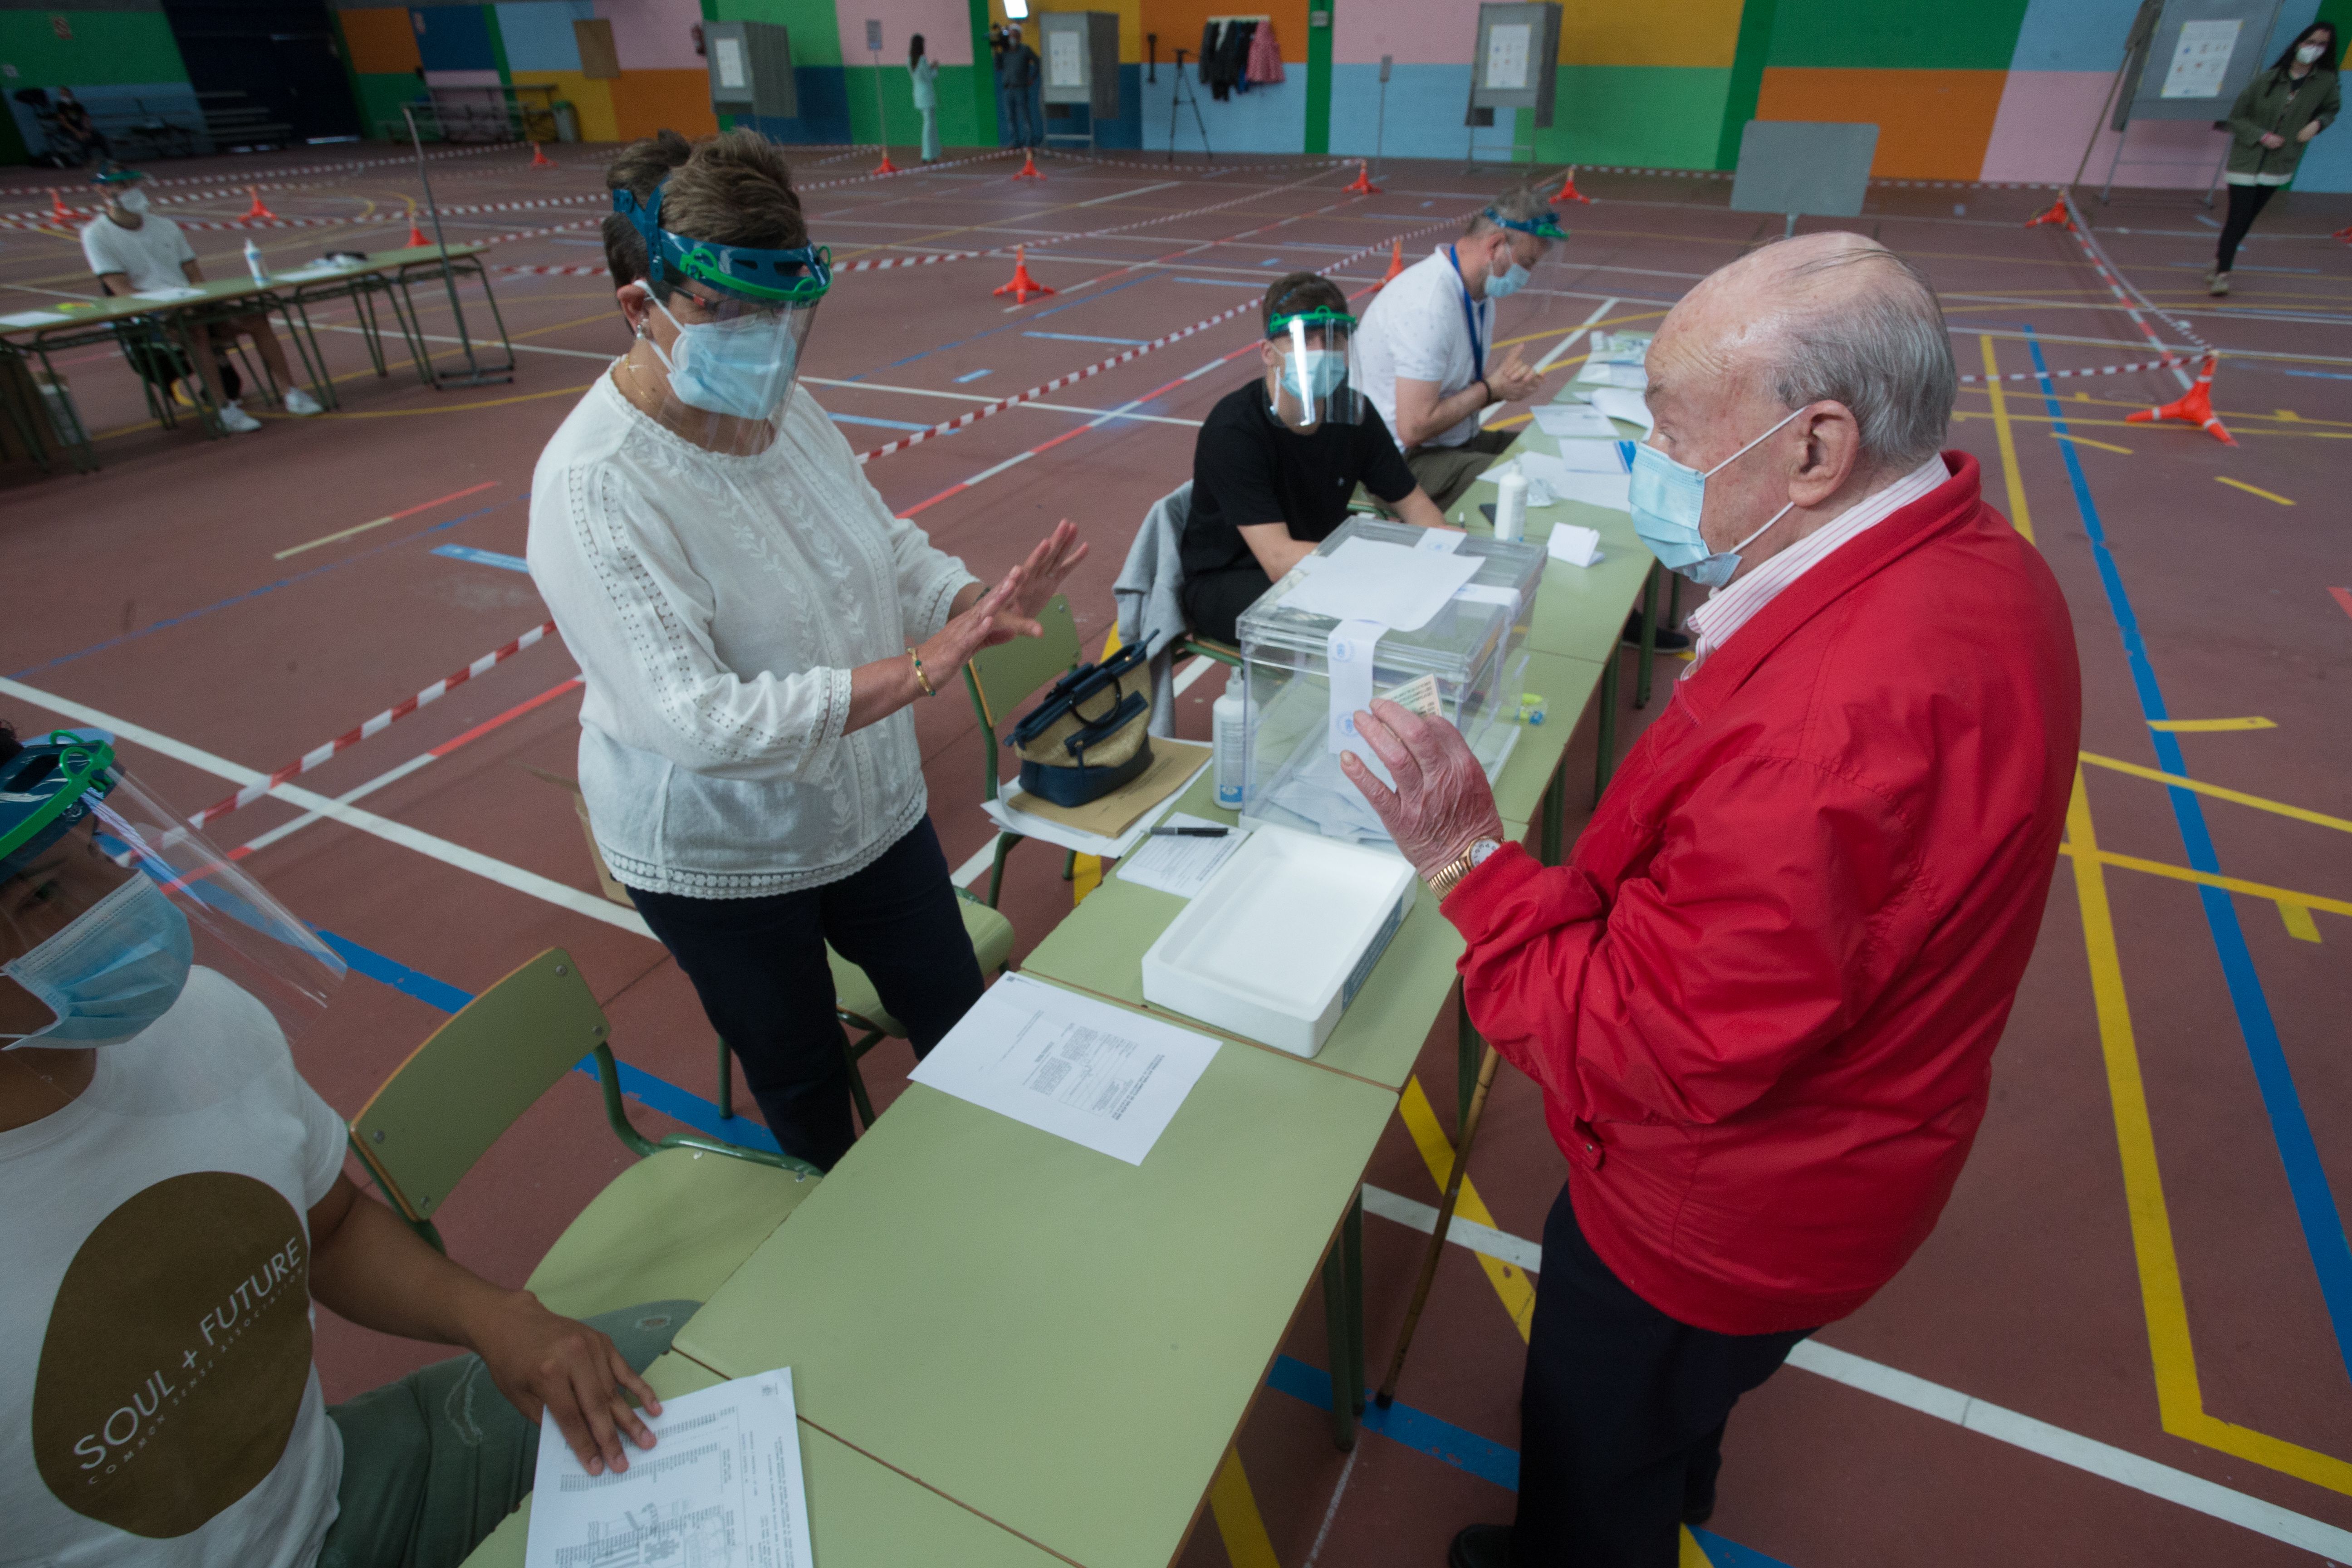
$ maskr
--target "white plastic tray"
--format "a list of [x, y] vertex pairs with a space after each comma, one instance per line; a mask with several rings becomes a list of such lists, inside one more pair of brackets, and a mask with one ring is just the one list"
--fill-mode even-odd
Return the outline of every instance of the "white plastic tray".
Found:
[[1157, 940], [1141, 961], [1145, 1001], [1229, 1032], [1305, 1058], [1316, 1055], [1412, 905], [1415, 873], [1401, 858], [1271, 826], [1255, 832]]

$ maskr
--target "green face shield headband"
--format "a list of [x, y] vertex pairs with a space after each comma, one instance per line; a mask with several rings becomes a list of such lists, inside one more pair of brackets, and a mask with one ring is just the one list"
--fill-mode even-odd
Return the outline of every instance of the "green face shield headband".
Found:
[[58, 731], [26, 745], [0, 768], [0, 878], [38, 855], [81, 820], [96, 799], [102, 798], [113, 787], [110, 773], [115, 759], [110, 739], [102, 731]]
[[1570, 235], [1559, 226], [1555, 211], [1548, 208], [1532, 219], [1523, 220], [1505, 216], [1494, 206], [1484, 209], [1483, 216], [1489, 221], [1506, 229], [1547, 240], [1567, 240]]
[[832, 278], [829, 249], [818, 246], [772, 250], [686, 238], [662, 228], [658, 222], [663, 192], [657, 186], [649, 203], [640, 204], [625, 187], [613, 192], [614, 210], [627, 218], [646, 243], [651, 279], [665, 286], [697, 285], [719, 289], [752, 301], [784, 308], [812, 307], [828, 292]]
[[1289, 336], [1293, 323], [1297, 323], [1307, 329], [1336, 330], [1351, 332], [1356, 325], [1356, 318], [1347, 312], [1320, 308], [1310, 311], [1294, 312], [1276, 316], [1266, 327], [1267, 341], [1280, 341]]

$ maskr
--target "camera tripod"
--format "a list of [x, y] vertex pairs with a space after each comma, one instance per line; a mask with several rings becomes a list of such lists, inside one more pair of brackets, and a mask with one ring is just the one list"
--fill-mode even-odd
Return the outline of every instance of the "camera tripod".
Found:
[[1212, 155], [1209, 142], [1195, 92], [1183, 69], [1187, 50], [1179, 47], [1175, 52], [1175, 65], [1171, 102], [1169, 144], [1169, 162], [1172, 166], [1176, 157], [1175, 134], [1181, 109], [1189, 104], [1192, 109], [1202, 144], [1204, 159]]

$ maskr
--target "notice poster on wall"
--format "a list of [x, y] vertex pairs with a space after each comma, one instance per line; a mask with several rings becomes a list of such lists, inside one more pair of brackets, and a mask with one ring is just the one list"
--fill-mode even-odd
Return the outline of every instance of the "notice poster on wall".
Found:
[[1085, 86], [1081, 35], [1075, 30], [1060, 30], [1048, 34], [1047, 85], [1060, 88], [1080, 88]]
[[2242, 25], [2241, 18], [2190, 20], [2181, 24], [2179, 38], [2160, 94], [2164, 100], [2219, 98]]
[[1528, 87], [1528, 58], [1530, 51], [1531, 26], [1525, 23], [1497, 24], [1489, 28], [1485, 87], [1497, 90], [1520, 90]]
[[733, 37], [720, 37], [712, 40], [711, 54], [719, 86], [723, 89], [739, 89], [746, 86], [746, 76], [741, 39]]

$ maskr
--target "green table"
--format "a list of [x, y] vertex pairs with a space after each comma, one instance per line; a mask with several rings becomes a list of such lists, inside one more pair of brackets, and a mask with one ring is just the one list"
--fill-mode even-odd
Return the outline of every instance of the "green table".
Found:
[[1258, 1047], [1225, 1043], [1143, 1164], [1131, 1166], [924, 1087], [911, 1084], [814, 1193], [684, 1328], [677, 1350], [729, 1377], [792, 1365], [800, 1412], [810, 1425], [1085, 1568], [1163, 1568], [1178, 1550], [1318, 1263], [1346, 1232], [1360, 1179], [1396, 1100], [1391, 1091]]
[[[803, 1419], [800, 1426], [800, 1442], [813, 1549], [823, 1568], [907, 1568], [913, 1564], [953, 1564], [957, 1568], [1059, 1568], [1057, 1559], [815, 1428]], [[531, 1509], [529, 1500], [467, 1558], [463, 1568], [523, 1568]], [[646, 1372], [647, 1382], [666, 1399], [716, 1384], [721, 1377], [675, 1352], [657, 1359]]]

